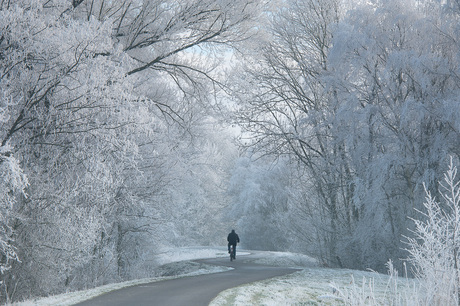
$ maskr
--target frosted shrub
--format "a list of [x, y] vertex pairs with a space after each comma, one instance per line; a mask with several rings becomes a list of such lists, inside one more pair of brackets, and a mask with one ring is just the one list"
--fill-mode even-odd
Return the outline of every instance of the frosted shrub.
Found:
[[458, 253], [460, 244], [460, 213], [459, 209], [460, 199], [460, 182], [456, 179], [457, 169], [451, 160], [449, 167], [444, 176], [444, 182], [440, 183], [441, 192], [443, 204], [437, 202], [425, 187], [426, 199], [424, 205], [426, 209], [425, 213], [419, 212], [425, 216], [424, 220], [414, 220], [416, 226], [413, 238], [407, 238], [409, 246], [410, 260], [414, 264], [416, 276], [421, 282], [422, 289], [421, 304], [428, 305], [458, 305], [459, 301], [459, 257]]
[[399, 284], [397, 272], [389, 261], [388, 268], [390, 276], [384, 294], [376, 294], [375, 279], [368, 280], [364, 278], [360, 286], [352, 280], [350, 288], [343, 288], [333, 285], [334, 291], [338, 297], [348, 305], [450, 305], [459, 305], [459, 295], [460, 279], [459, 274], [460, 220], [460, 182], [457, 178], [457, 170], [451, 158], [450, 166], [444, 175], [444, 181], [440, 183], [440, 192], [442, 199], [442, 203], [437, 201], [425, 187], [426, 199], [424, 205], [426, 212], [417, 211], [424, 216], [420, 220], [413, 219], [415, 226], [412, 237], [405, 237], [408, 245], [409, 259], [413, 265], [417, 281], [412, 284], [406, 280], [405, 285]]
[[419, 305], [419, 299], [417, 298], [419, 289], [418, 282], [405, 278], [398, 277], [398, 272], [394, 267], [391, 260], [387, 262], [388, 274], [388, 278], [377, 273], [375, 278], [369, 278], [363, 277], [360, 282], [354, 280], [353, 275], [349, 286], [346, 286], [342, 288], [336, 284], [331, 284], [335, 296], [346, 305], [407, 305], [405, 306]]
[[27, 178], [20, 167], [18, 161], [11, 155], [12, 148], [7, 145], [5, 146], [0, 146], [0, 255], [1, 259], [0, 264], [0, 275], [10, 268], [10, 262], [13, 260], [19, 260], [14, 247], [12, 244], [13, 240], [13, 230], [10, 225], [10, 221], [16, 199], [16, 195], [19, 193], [25, 196], [25, 192], [24, 190], [28, 184]]

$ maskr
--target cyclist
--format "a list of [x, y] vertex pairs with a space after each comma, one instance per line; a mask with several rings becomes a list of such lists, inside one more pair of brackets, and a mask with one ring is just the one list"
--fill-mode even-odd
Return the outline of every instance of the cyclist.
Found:
[[229, 247], [233, 246], [233, 257], [235, 260], [236, 256], [236, 246], [240, 241], [239, 237], [236, 233], [234, 229], [232, 229], [231, 233], [229, 233], [227, 237], [228, 245], [228, 251], [230, 255], [231, 251], [231, 248]]

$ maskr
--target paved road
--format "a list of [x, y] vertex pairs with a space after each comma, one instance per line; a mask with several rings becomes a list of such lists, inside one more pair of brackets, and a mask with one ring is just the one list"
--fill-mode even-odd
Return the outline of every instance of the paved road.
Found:
[[202, 263], [233, 267], [234, 269], [226, 272], [182, 278], [151, 283], [125, 288], [102, 295], [77, 305], [82, 306], [122, 306], [131, 305], [142, 306], [152, 305], [159, 306], [166, 305], [170, 306], [193, 305], [207, 305], [222, 291], [243, 284], [283, 275], [295, 272], [295, 269], [259, 265], [251, 263], [244, 259], [249, 258], [254, 255], [243, 256], [242, 254], [236, 261], [230, 262], [228, 258], [223, 258], [199, 260]]

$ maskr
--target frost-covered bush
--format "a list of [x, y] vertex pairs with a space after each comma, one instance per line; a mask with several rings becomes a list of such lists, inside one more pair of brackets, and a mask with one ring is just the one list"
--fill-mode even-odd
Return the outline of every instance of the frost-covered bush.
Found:
[[376, 273], [376, 277], [368, 278], [364, 277], [360, 280], [355, 280], [353, 275], [349, 286], [341, 287], [334, 283], [330, 283], [335, 296], [346, 305], [407, 305], [420, 305], [419, 294], [419, 285], [417, 281], [412, 279], [399, 277], [399, 272], [394, 268], [392, 260], [387, 261], [388, 277], [384, 277]]
[[12, 243], [13, 239], [12, 235], [13, 231], [10, 225], [11, 216], [13, 212], [13, 207], [16, 201], [16, 195], [21, 194], [25, 197], [25, 189], [28, 184], [27, 178], [20, 167], [18, 162], [11, 153], [11, 148], [7, 145], [0, 147], [0, 255], [2, 258], [0, 262], [0, 273], [2, 274], [10, 268], [10, 262], [13, 260], [19, 260], [14, 247]]
[[406, 280], [404, 285], [398, 278], [398, 272], [394, 269], [391, 260], [387, 265], [390, 277], [384, 295], [380, 296], [376, 295], [375, 283], [373, 279], [363, 279], [362, 285], [356, 285], [353, 279], [349, 288], [340, 288], [333, 284], [333, 288], [337, 296], [349, 305], [380, 305], [384, 304], [399, 305], [459, 305], [459, 296], [460, 280], [459, 276], [460, 218], [460, 181], [457, 176], [457, 168], [451, 158], [448, 169], [444, 175], [444, 181], [440, 183], [440, 192], [443, 202], [438, 202], [425, 187], [426, 199], [424, 203], [425, 211], [416, 210], [423, 216], [419, 219], [413, 219], [415, 226], [412, 237], [405, 237], [408, 245], [409, 259], [414, 268], [415, 279], [413, 283]]
[[460, 220], [460, 181], [457, 177], [457, 168], [451, 159], [450, 165], [444, 176], [444, 181], [440, 182], [442, 202], [437, 202], [430, 192], [426, 189], [426, 200], [424, 204], [426, 212], [420, 212], [425, 217], [420, 220], [414, 220], [416, 226], [413, 237], [407, 237], [411, 262], [414, 264], [416, 277], [421, 281], [422, 288], [420, 297], [423, 304], [430, 305], [459, 305], [459, 289], [460, 283], [459, 274]]

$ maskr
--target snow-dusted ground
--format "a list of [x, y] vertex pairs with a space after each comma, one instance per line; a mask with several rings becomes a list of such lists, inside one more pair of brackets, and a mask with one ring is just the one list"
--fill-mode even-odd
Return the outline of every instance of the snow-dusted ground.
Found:
[[[412, 281], [375, 273], [342, 269], [330, 269], [318, 267], [313, 259], [301, 254], [277, 252], [257, 252], [257, 256], [243, 257], [250, 253], [241, 249], [239, 253], [239, 261], [249, 260], [253, 262], [268, 265], [303, 268], [302, 270], [293, 274], [268, 280], [245, 285], [224, 291], [211, 302], [212, 306], [225, 305], [314, 305], [318, 304], [323, 305], [336, 304], [343, 300], [356, 301], [356, 305], [389, 304], [397, 305], [407, 301], [413, 286]], [[165, 250], [157, 258], [158, 262], [163, 265], [159, 272], [163, 277], [143, 279], [107, 285], [88, 290], [69, 293], [13, 304], [19, 306], [71, 305], [108, 292], [130, 286], [180, 277], [221, 272], [229, 270], [229, 267], [218, 267], [192, 262], [190, 260], [205, 258], [227, 257], [226, 247], [219, 248], [205, 247], [191, 247]]]
[[267, 306], [290, 305], [397, 305], [418, 305], [412, 298], [417, 295], [417, 287], [414, 280], [394, 277], [377, 273], [344, 269], [332, 269], [317, 267], [311, 267], [289, 275], [245, 285], [223, 291], [211, 302], [210, 306], [235, 305], [263, 305]]

